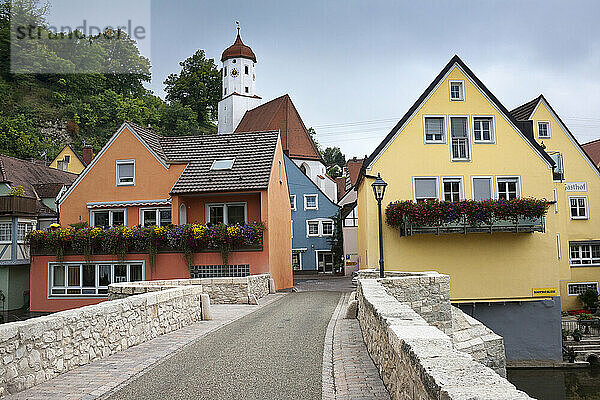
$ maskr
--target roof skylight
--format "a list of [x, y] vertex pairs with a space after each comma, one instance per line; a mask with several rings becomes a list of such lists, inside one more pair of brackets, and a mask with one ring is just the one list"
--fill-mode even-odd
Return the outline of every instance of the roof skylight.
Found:
[[233, 158], [229, 158], [231, 159], [220, 159], [214, 160], [210, 169], [213, 170], [228, 170], [232, 169], [235, 159]]

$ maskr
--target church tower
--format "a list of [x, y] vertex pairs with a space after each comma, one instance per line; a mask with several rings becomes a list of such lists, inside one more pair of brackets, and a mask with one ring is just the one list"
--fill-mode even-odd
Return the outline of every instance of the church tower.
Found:
[[256, 57], [251, 48], [243, 43], [240, 34], [238, 25], [238, 32], [235, 42], [223, 52], [221, 56], [223, 85], [222, 90], [222, 97], [218, 105], [218, 133], [233, 133], [246, 111], [254, 108], [260, 105], [261, 99], [255, 92], [255, 71]]

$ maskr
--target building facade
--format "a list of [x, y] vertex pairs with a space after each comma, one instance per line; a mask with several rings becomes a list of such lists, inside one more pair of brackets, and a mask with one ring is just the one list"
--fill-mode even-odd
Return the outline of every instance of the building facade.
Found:
[[339, 209], [337, 205], [328, 198], [314, 183], [289, 157], [285, 156], [287, 179], [289, 187], [292, 222], [292, 264], [294, 271], [308, 271], [330, 273], [334, 272], [334, 258], [331, 248], [331, 240], [335, 236], [336, 224], [335, 219]]
[[74, 150], [72, 149], [70, 145], [66, 145], [50, 164], [49, 167], [76, 174], [80, 174], [91, 161], [93, 157], [93, 151], [91, 146], [84, 146], [82, 157]]

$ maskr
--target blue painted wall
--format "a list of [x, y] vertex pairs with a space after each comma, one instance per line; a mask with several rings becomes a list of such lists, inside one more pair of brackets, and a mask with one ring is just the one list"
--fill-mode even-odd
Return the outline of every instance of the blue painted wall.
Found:
[[[302, 270], [317, 270], [317, 250], [331, 250], [331, 246], [328, 242], [329, 236], [308, 237], [307, 228], [307, 220], [324, 220], [331, 219], [335, 231], [335, 222], [332, 218], [338, 211], [339, 207], [328, 198], [300, 169], [291, 159], [285, 156], [285, 164], [290, 196], [295, 195], [296, 201], [296, 209], [291, 211], [293, 228], [292, 249], [307, 249], [300, 253]], [[304, 203], [304, 195], [311, 195], [316, 193], [318, 201], [318, 210], [305, 210]]]

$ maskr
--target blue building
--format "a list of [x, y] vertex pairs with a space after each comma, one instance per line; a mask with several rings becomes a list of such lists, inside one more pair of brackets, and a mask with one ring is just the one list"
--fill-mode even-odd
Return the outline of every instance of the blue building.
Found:
[[334, 219], [339, 207], [326, 196], [319, 188], [289, 157], [285, 156], [285, 163], [290, 196], [292, 219], [292, 263], [294, 271], [310, 271], [332, 273], [334, 263], [330, 240], [333, 236], [336, 228]]

